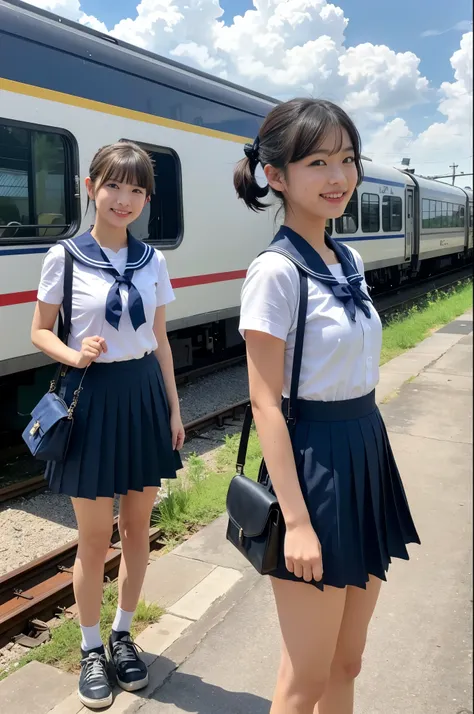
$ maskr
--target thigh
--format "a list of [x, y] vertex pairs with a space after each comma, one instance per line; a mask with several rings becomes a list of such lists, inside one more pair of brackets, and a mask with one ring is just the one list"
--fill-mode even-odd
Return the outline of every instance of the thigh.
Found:
[[272, 582], [283, 641], [282, 665], [288, 664], [293, 672], [303, 678], [306, 674], [313, 678], [326, 678], [329, 674], [343, 616], [347, 590], [325, 586], [324, 591], [304, 582], [299, 583], [281, 579], [271, 578]]
[[79, 539], [96, 537], [110, 538], [113, 524], [113, 498], [97, 497], [95, 500], [83, 498], [71, 498], [78, 526], [79, 535]]
[[157, 496], [157, 487], [145, 487], [142, 492], [130, 490], [127, 494], [120, 497], [119, 516], [119, 521], [122, 527], [131, 528], [135, 526], [139, 528], [150, 524], [151, 513]]
[[347, 596], [338, 639], [335, 659], [343, 662], [357, 662], [362, 656], [366, 642], [368, 628], [377, 603], [382, 583], [380, 579], [370, 576], [366, 590], [351, 586], [347, 587]]

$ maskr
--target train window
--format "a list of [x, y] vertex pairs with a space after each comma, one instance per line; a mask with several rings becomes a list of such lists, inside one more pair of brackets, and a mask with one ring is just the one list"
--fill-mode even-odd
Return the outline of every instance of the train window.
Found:
[[171, 149], [163, 147], [155, 147], [138, 142], [148, 152], [152, 159], [154, 166], [155, 189], [150, 201], [145, 207], [139, 218], [130, 225], [131, 233], [138, 239], [148, 241], [164, 249], [176, 248], [181, 243], [183, 232], [181, 174], [180, 162], [176, 153]]
[[430, 223], [430, 205], [432, 202], [428, 199], [422, 199], [422, 228], [429, 228], [431, 224]]
[[331, 219], [327, 219], [326, 221], [325, 228], [326, 232], [330, 235], [332, 235], [333, 229], [333, 220]]
[[336, 219], [335, 222], [336, 232], [339, 234], [352, 234], [357, 232], [358, 228], [358, 201], [357, 190], [355, 190], [348, 203], [345, 212], [342, 217]]
[[454, 205], [451, 203], [447, 203], [447, 227], [453, 227], [454, 223], [453, 224], [454, 210]]
[[464, 206], [457, 204], [459, 205], [454, 205], [453, 223], [453, 227], [465, 227], [465, 210]]
[[442, 219], [441, 226], [444, 227], [448, 227], [448, 212], [447, 208], [448, 204], [446, 202], [442, 202]]
[[472, 202], [469, 206], [469, 228], [472, 228], [473, 226], [473, 206]]
[[388, 232], [401, 231], [403, 223], [402, 216], [402, 200], [400, 197], [392, 196], [384, 196], [382, 204], [382, 226], [384, 232]]
[[361, 228], [363, 232], [368, 232], [377, 233], [380, 229], [380, 203], [378, 194], [363, 193], [361, 199]]
[[23, 242], [35, 239], [55, 238], [68, 233], [78, 214], [74, 184], [74, 168], [72, 161], [74, 147], [70, 135], [57, 131], [37, 128], [14, 122], [1, 122], [0, 127], [0, 241]]

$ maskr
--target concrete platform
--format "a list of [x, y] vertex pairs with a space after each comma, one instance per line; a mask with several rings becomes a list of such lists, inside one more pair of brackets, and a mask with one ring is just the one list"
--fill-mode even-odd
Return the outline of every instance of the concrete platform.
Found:
[[59, 702], [65, 699], [73, 692], [77, 691], [77, 678], [71, 674], [67, 674], [53, 667], [37, 662], [33, 662], [11, 675], [0, 684], [0, 712], [7, 714], [47, 714]]
[[[411, 562], [394, 561], [370, 630], [363, 671], [358, 681], [356, 714], [472, 714], [471, 662], [472, 534], [471, 506], [472, 466], [472, 316], [468, 313], [382, 368], [381, 388], [378, 397], [423, 545], [410, 547]], [[225, 539], [226, 519], [224, 515], [166, 556], [150, 563], [143, 591], [146, 598], [166, 606], [167, 614], [139, 637], [150, 672], [149, 688], [138, 694], [118, 692], [110, 713], [171, 714], [269, 714], [279, 655], [279, 637], [275, 609], [267, 579], [260, 577]], [[30, 703], [30, 691], [13, 676], [0, 684], [0, 710], [21, 714], [84, 714], [75, 694], [57, 694], [37, 711]], [[22, 672], [25, 677], [34, 665], [28, 665]], [[36, 701], [45, 701], [36, 691]]]

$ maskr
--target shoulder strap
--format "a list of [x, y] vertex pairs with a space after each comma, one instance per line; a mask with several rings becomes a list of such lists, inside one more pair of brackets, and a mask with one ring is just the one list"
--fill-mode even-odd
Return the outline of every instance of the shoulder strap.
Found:
[[[73, 259], [69, 251], [65, 249], [65, 258], [63, 284], [63, 303], [62, 303], [64, 318], [59, 311], [58, 322], [58, 336], [63, 343], [67, 344], [68, 338], [70, 333], [72, 314], [72, 294], [73, 272]], [[65, 372], [63, 364], [59, 363], [51, 386], [53, 391], [57, 389], [61, 377]]]
[[70, 333], [72, 313], [72, 293], [73, 271], [73, 258], [69, 251], [65, 249], [64, 251], [65, 255], [63, 286], [63, 309], [64, 317], [59, 313], [58, 331], [58, 335], [62, 342], [66, 344]]
[[[289, 424], [295, 424], [296, 406], [301, 368], [305, 327], [307, 313], [308, 293], [307, 275], [299, 270], [300, 280], [300, 296], [293, 363], [290, 391], [290, 396], [286, 418]], [[245, 412], [237, 458], [236, 468], [236, 472], [243, 475], [253, 417], [251, 404], [248, 404]]]
[[300, 298], [293, 360], [292, 373], [290, 392], [290, 397], [288, 402], [287, 417], [288, 422], [295, 423], [296, 408], [302, 361], [305, 327], [307, 315], [308, 293], [308, 285], [306, 273], [300, 272]]

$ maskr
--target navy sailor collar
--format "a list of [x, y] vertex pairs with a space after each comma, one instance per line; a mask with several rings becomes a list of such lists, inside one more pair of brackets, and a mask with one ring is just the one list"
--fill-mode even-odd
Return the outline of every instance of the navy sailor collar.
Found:
[[126, 266], [122, 276], [112, 264], [105, 253], [89, 231], [77, 237], [61, 241], [65, 249], [72, 255], [73, 259], [86, 266], [98, 270], [104, 270], [112, 275], [115, 279], [108, 292], [105, 309], [105, 320], [113, 327], [118, 330], [123, 308], [120, 288], [122, 284], [128, 291], [128, 306], [131, 322], [135, 331], [146, 322], [146, 318], [142, 298], [132, 280], [134, 272], [143, 268], [151, 261], [155, 254], [154, 250], [151, 246], [139, 241], [127, 232], [127, 246], [128, 250]]
[[265, 252], [276, 252], [282, 254], [290, 260], [302, 271], [330, 287], [337, 300], [341, 302], [352, 321], [356, 321], [356, 308], [361, 309], [367, 318], [371, 317], [370, 308], [366, 303], [372, 303], [371, 299], [360, 287], [364, 277], [358, 272], [353, 254], [348, 247], [332, 239], [329, 235], [325, 234], [326, 245], [334, 252], [340, 263], [347, 283], [341, 283], [330, 271], [328, 267], [319, 254], [302, 236], [286, 226], [282, 226]]
[[[110, 270], [113, 266], [96, 240], [92, 236], [90, 230], [78, 236], [61, 241], [64, 246], [78, 262], [92, 268]], [[154, 253], [154, 249], [149, 245], [134, 238], [131, 233], [127, 232], [127, 244], [128, 250], [127, 261], [125, 272], [139, 270], [148, 264], [153, 257]]]

